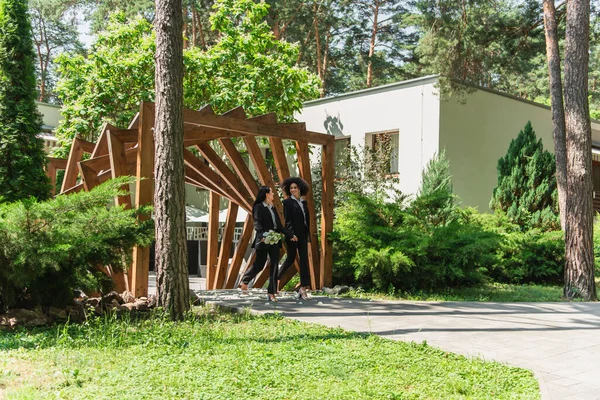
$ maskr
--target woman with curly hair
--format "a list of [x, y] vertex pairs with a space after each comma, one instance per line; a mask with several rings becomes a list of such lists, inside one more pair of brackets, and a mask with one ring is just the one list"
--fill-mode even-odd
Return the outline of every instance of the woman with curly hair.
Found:
[[297, 297], [307, 299], [306, 289], [310, 289], [310, 278], [308, 262], [308, 243], [310, 240], [310, 217], [306, 201], [304, 196], [308, 193], [309, 188], [307, 182], [298, 177], [291, 177], [284, 180], [281, 185], [283, 191], [287, 197], [283, 202], [283, 209], [286, 229], [288, 234], [286, 238], [287, 254], [286, 260], [282, 265], [279, 275], [280, 279], [293, 264], [296, 258], [296, 252], [299, 256], [300, 284]]

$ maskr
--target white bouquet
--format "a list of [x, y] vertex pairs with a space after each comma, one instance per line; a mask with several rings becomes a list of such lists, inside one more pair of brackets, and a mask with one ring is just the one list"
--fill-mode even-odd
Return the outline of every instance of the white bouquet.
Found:
[[283, 239], [284, 235], [281, 233], [271, 230], [270, 231], [263, 233], [264, 238], [264, 242], [268, 245], [273, 245], [278, 243]]

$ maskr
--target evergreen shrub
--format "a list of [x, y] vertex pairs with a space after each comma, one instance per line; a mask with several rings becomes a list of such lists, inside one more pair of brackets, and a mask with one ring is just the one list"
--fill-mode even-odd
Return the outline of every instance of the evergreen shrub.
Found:
[[108, 207], [116, 195], [126, 194], [119, 187], [130, 182], [132, 178], [119, 178], [100, 185], [91, 191], [62, 196], [41, 203], [32, 198], [18, 202], [0, 204], [0, 301], [6, 308], [22, 302], [32, 305], [53, 306], [63, 306], [72, 300], [73, 289], [98, 291], [104, 287], [106, 291], [110, 282], [104, 274], [97, 269], [98, 265], [109, 265], [117, 269], [125, 267], [130, 262], [132, 246], [150, 244], [154, 231], [152, 219], [141, 222], [136, 218], [141, 214], [149, 215], [150, 208], [130, 209], [115, 206]]

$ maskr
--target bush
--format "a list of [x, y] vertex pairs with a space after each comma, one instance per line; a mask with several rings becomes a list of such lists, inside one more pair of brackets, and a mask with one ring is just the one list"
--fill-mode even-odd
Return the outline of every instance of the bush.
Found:
[[63, 306], [72, 299], [72, 290], [78, 289], [95, 291], [110, 283], [105, 275], [96, 268], [100, 265], [110, 265], [114, 268], [121, 268], [129, 263], [132, 247], [137, 244], [148, 245], [153, 237], [153, 223], [151, 219], [141, 223], [136, 219], [139, 214], [149, 214], [150, 208], [125, 210], [121, 207], [107, 207], [117, 195], [126, 194], [118, 188], [130, 182], [128, 178], [119, 178], [99, 186], [92, 191], [63, 196], [44, 202], [38, 202], [33, 199], [7, 204], [0, 204], [0, 302], [7, 308], [21, 301], [48, 306]]
[[556, 231], [544, 232], [537, 229], [522, 231], [518, 225], [511, 223], [505, 214], [498, 212], [494, 215], [486, 214], [479, 215], [478, 219], [484, 229], [501, 235], [501, 239], [495, 253], [496, 261], [494, 266], [490, 271], [490, 277], [496, 282], [523, 283], [563, 283], [565, 262], [564, 253], [564, 239], [562, 231]]
[[384, 203], [359, 195], [350, 195], [347, 201], [338, 209], [332, 237], [334, 245], [334, 278], [336, 282], [357, 283], [379, 290], [388, 290], [390, 286], [403, 290], [425, 290], [449, 286], [472, 285], [484, 281], [487, 272], [493, 265], [494, 260], [493, 251], [498, 245], [499, 238], [497, 234], [485, 231], [480, 225], [469, 221], [466, 213], [453, 221], [443, 225], [423, 224], [421, 220], [395, 203]]

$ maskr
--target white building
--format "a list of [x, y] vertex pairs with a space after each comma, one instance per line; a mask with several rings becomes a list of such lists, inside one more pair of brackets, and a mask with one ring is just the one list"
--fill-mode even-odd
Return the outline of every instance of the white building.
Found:
[[[497, 183], [497, 161], [506, 154], [511, 141], [530, 120], [537, 136], [541, 138], [545, 149], [553, 151], [552, 125], [550, 107], [491, 90], [479, 88], [470, 93], [459, 96], [440, 96], [437, 75], [416, 79], [307, 102], [297, 119], [307, 124], [307, 130], [335, 135], [342, 146], [348, 143], [359, 146], [372, 145], [374, 137], [381, 134], [390, 135], [397, 148], [397, 160], [391, 160], [391, 172], [399, 174], [401, 192], [408, 194], [418, 193], [423, 168], [436, 153], [445, 148], [449, 160], [455, 194], [459, 196], [464, 206], [475, 206], [481, 211], [488, 211], [493, 190]], [[592, 120], [592, 139], [594, 146], [600, 146], [600, 123]], [[594, 190], [600, 192], [600, 163], [594, 161], [594, 176]]]

